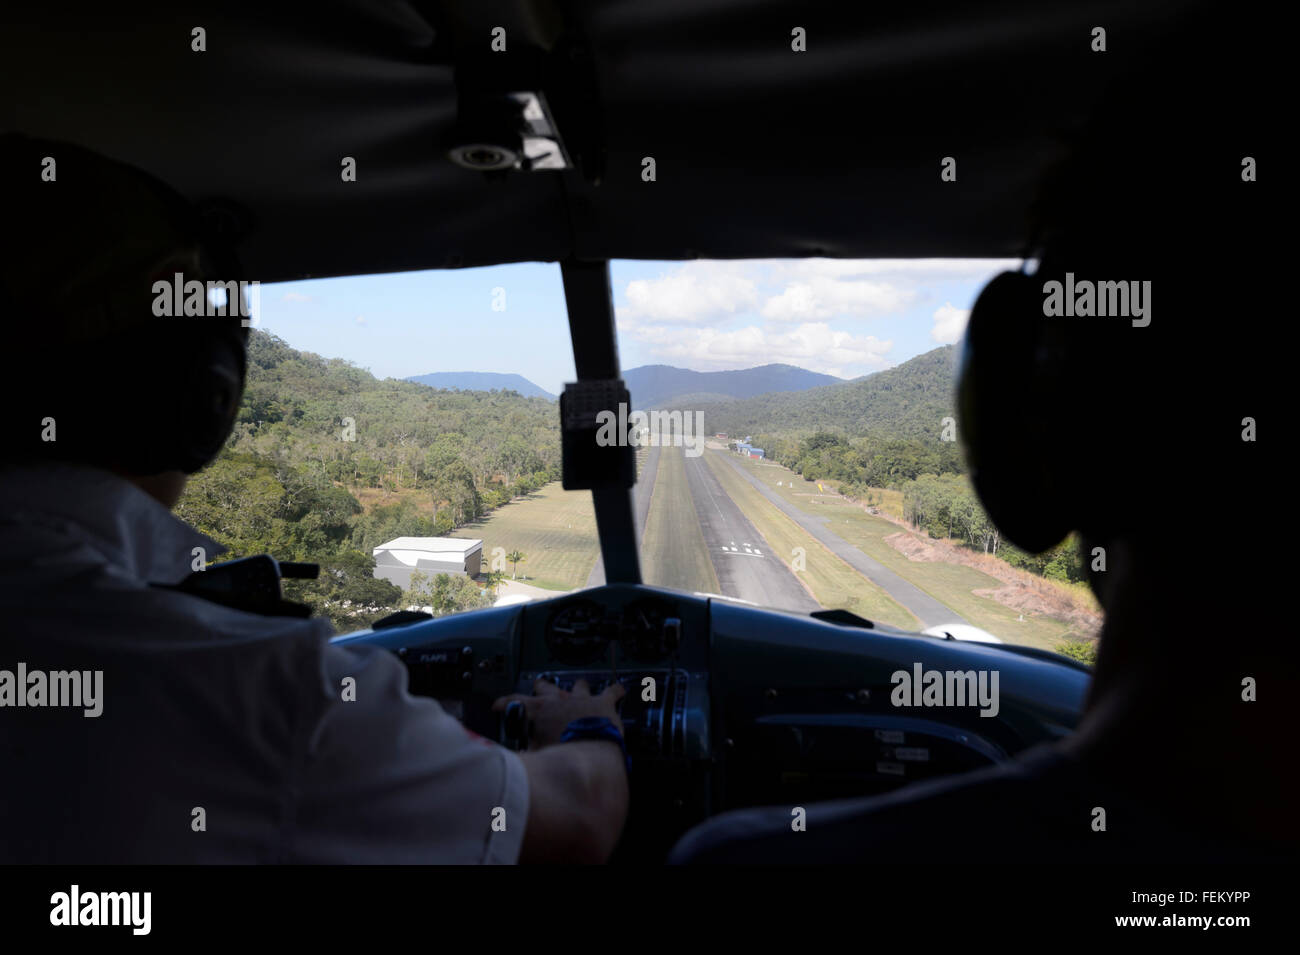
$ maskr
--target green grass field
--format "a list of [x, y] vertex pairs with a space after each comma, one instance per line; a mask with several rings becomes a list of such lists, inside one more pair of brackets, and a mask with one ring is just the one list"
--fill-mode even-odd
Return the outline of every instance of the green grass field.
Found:
[[488, 569], [494, 547], [501, 546], [508, 552], [518, 550], [526, 554], [526, 561], [518, 565], [520, 579], [540, 588], [563, 591], [584, 587], [600, 551], [591, 492], [587, 491], [564, 491], [560, 483], [555, 482], [525, 497], [499, 507], [482, 520], [458, 528], [454, 533], [456, 537], [482, 538], [484, 569]]
[[708, 451], [704, 457], [726, 492], [765, 539], [772, 554], [777, 556], [793, 569], [792, 556], [796, 547], [804, 548], [806, 567], [795, 573], [824, 608], [848, 610], [863, 617], [911, 630], [918, 629], [919, 623], [913, 614], [894, 600], [881, 588], [863, 576], [811, 536], [743, 480], [723, 458], [728, 452]]
[[685, 474], [684, 453], [681, 448], [663, 447], [659, 453], [659, 464], [642, 542], [642, 578], [648, 583], [693, 592], [719, 593], [720, 587], [699, 522]]
[[972, 591], [978, 589], [995, 589], [1003, 586], [1000, 581], [971, 567], [952, 563], [911, 561], [883, 539], [902, 530], [899, 526], [883, 518], [868, 514], [858, 506], [837, 497], [820, 493], [815, 484], [778, 465], [736, 457], [741, 464], [778, 494], [807, 513], [828, 518], [827, 527], [845, 540], [951, 608], [971, 623], [1008, 642], [1051, 649], [1066, 636], [1075, 633], [1068, 624], [1045, 616], [1027, 615], [1021, 621], [1019, 612], [992, 599], [975, 596]]
[[[819, 488], [777, 464], [734, 458], [780, 496], [807, 513], [828, 518], [827, 528], [954, 610], [971, 623], [1007, 641], [1050, 649], [1073, 632], [1068, 624], [1046, 616], [1026, 615], [988, 598], [974, 596], [973, 589], [998, 589], [1002, 582], [969, 566], [942, 562], [911, 561], [883, 539], [901, 528]], [[458, 529], [454, 536], [483, 538], [485, 566], [496, 546], [524, 552], [528, 559], [519, 565], [520, 578], [540, 588], [563, 591], [585, 586], [599, 551], [592, 496], [586, 491], [565, 492], [558, 482], [500, 508], [482, 520]], [[868, 618], [908, 628], [917, 626], [915, 618], [884, 592], [819, 544], [738, 476], [720, 451], [709, 451], [705, 458], [727, 491], [766, 540], [771, 551], [789, 564], [794, 546], [806, 548], [806, 568], [797, 574], [823, 606], [847, 609]], [[650, 583], [689, 591], [718, 592], [719, 586], [690, 496], [681, 449], [662, 449], [642, 545], [643, 579]], [[901, 503], [888, 491], [882, 505], [891, 511]]]

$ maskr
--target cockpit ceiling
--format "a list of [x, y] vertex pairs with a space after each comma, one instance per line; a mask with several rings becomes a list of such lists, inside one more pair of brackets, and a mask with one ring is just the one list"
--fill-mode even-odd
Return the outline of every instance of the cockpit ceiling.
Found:
[[[842, 3], [676, 0], [514, 4], [351, 0], [300, 5], [215, 0], [205, 4], [155, 3], [147, 14], [110, 4], [76, 17], [55, 6], [30, 4], [30, 23], [0, 29], [0, 58], [5, 75], [0, 128], [80, 143], [141, 167], [197, 200], [218, 200], [246, 236], [240, 251], [249, 275], [262, 281], [567, 258], [685, 258], [1013, 256], [1022, 252], [1027, 211], [1041, 173], [1106, 89], [1135, 68], [1188, 3]], [[512, 87], [544, 91], [573, 169], [485, 174], [450, 163], [445, 153], [458, 135], [458, 75], [461, 99]], [[1091, 51], [1091, 30], [1107, 29], [1108, 52]], [[957, 181], [940, 180], [943, 157], [956, 158]], [[505, 27], [506, 52], [491, 51], [493, 27]], [[792, 50], [794, 28], [806, 30], [806, 53]], [[194, 28], [203, 28], [206, 51], [192, 50]], [[342, 181], [347, 157], [356, 161], [356, 181]], [[654, 158], [655, 182], [643, 180], [644, 159]]]

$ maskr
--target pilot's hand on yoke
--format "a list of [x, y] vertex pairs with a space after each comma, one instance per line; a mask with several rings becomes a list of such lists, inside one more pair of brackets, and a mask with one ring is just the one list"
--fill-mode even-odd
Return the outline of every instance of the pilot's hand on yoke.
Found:
[[616, 707], [626, 690], [616, 682], [594, 697], [584, 679], [576, 681], [572, 691], [566, 691], [548, 681], [537, 680], [532, 695], [514, 694], [498, 698], [492, 709], [503, 713], [515, 701], [524, 707], [527, 731], [527, 751], [519, 754], [529, 780], [529, 813], [520, 862], [603, 862], [610, 858], [627, 817], [629, 795], [626, 751], [620, 739], [572, 732], [571, 727], [578, 721], [608, 721], [622, 733], [623, 725]]
[[528, 722], [528, 750], [536, 750], [559, 742], [567, 726], [574, 720], [592, 717], [608, 718], [622, 733], [623, 727], [616, 705], [627, 692], [618, 682], [613, 682], [598, 695], [592, 696], [588, 683], [583, 679], [577, 679], [571, 692], [564, 690], [548, 680], [538, 679], [533, 686], [534, 695], [512, 694], [499, 698], [493, 704], [493, 711], [503, 712], [512, 701], [519, 701], [524, 705]]

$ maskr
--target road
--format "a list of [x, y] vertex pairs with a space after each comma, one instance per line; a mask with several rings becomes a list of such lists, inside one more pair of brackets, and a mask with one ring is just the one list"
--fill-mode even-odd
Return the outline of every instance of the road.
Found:
[[[687, 482], [712, 563], [717, 575], [722, 594], [766, 606], [797, 612], [809, 612], [822, 609], [786, 565], [770, 553], [766, 542], [726, 492], [703, 458], [685, 456]], [[683, 454], [682, 450], [674, 448], [669, 453]]]
[[[921, 624], [921, 629], [942, 624], [967, 622], [954, 611], [867, 555], [824, 526], [825, 518], [810, 515], [790, 503], [749, 472], [733, 454], [717, 451], [731, 466], [761, 494], [808, 533], [859, 572], [884, 590], [896, 601], [916, 616]], [[698, 458], [698, 463], [703, 467], [703, 460]]]

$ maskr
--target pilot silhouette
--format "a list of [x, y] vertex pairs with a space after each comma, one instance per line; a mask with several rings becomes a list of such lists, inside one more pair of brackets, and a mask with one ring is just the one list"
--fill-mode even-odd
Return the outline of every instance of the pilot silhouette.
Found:
[[231, 299], [207, 298], [207, 281], [241, 281], [235, 258], [186, 199], [153, 177], [77, 146], [11, 134], [0, 137], [0, 207], [5, 211], [0, 301], [10, 345], [1, 401], [7, 429], [0, 450], [0, 614], [4, 619], [0, 676], [0, 818], [17, 821], [0, 841], [0, 862], [77, 864], [195, 862], [419, 863], [605, 860], [625, 821], [628, 796], [624, 756], [616, 734], [574, 734], [580, 720], [602, 720], [618, 729], [618, 685], [598, 696], [548, 686], [522, 700], [534, 729], [528, 751], [519, 754], [472, 736], [432, 699], [408, 696], [405, 667], [385, 649], [331, 645], [329, 621], [260, 615], [169, 588], [219, 554], [221, 547], [171, 514], [187, 479], [220, 451], [235, 419], [244, 381], [246, 328]]

